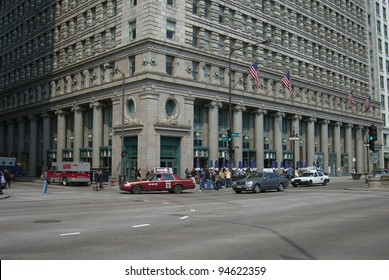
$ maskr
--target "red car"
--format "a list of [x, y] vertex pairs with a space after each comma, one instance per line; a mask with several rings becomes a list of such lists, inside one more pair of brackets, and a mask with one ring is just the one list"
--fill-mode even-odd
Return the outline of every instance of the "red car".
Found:
[[131, 192], [134, 194], [139, 194], [143, 191], [167, 191], [171, 193], [175, 193], [177, 194], [181, 193], [184, 189], [194, 189], [195, 185], [191, 179], [181, 179], [178, 175], [171, 173], [155, 173], [150, 176], [147, 180], [125, 182], [120, 188], [122, 191]]

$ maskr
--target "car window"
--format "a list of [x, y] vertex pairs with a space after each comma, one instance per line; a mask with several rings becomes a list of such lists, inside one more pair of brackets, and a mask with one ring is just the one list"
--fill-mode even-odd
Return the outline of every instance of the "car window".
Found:
[[164, 174], [164, 180], [174, 180], [174, 179], [173, 175], [169, 174]]
[[160, 174], [159, 174], [155, 175], [155, 176], [150, 178], [151, 181], [160, 181], [161, 180], [161, 176], [163, 175]]

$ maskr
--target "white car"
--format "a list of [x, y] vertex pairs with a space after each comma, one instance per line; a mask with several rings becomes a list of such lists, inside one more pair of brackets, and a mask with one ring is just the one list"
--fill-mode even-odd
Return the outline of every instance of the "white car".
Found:
[[297, 177], [291, 180], [291, 184], [295, 187], [299, 186], [300, 185], [304, 185], [311, 186], [315, 184], [320, 184], [325, 186], [330, 180], [328, 175], [326, 175], [319, 171], [314, 170], [310, 170], [301, 174]]

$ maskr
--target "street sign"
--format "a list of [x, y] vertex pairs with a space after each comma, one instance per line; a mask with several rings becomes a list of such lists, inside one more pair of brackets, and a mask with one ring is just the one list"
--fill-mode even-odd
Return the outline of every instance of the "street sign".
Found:
[[228, 139], [228, 137], [219, 137], [219, 141], [227, 141]]
[[370, 161], [373, 163], [378, 163], [379, 155], [379, 153], [371, 153], [370, 157]]
[[240, 135], [240, 133], [231, 133], [231, 136], [234, 137], [239, 137]]

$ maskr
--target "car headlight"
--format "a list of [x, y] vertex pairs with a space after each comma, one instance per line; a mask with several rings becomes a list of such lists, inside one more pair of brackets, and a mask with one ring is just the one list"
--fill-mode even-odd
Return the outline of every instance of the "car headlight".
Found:
[[249, 187], [251, 187], [253, 182], [252, 181], [248, 181], [247, 183], [246, 181], [246, 185]]

